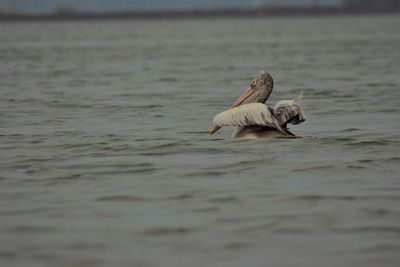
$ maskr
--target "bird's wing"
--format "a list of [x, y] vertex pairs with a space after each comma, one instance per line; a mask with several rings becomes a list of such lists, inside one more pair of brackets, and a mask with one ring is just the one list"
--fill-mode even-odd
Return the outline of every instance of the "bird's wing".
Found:
[[[250, 96], [247, 96], [244, 100], [240, 100], [243, 96], [245, 94], [249, 91], [243, 93], [241, 97], [234, 102], [231, 107], [232, 108], [242, 105], [246, 104], [251, 103], [257, 102], [257, 100], [260, 95], [260, 91], [258, 90], [255, 91], [251, 89], [247, 89], [247, 90], [251, 90], [253, 91]], [[208, 132], [212, 135], [213, 134], [221, 128], [220, 126], [215, 126], [214, 124], [214, 127]]]
[[303, 93], [301, 93], [298, 97], [292, 100], [282, 100], [277, 102], [274, 107], [274, 117], [279, 121], [280, 125], [284, 125], [288, 123], [297, 124], [299, 124], [305, 121], [306, 119], [304, 112], [299, 105], [299, 103], [302, 99], [303, 97]]
[[265, 104], [257, 103], [249, 103], [227, 110], [216, 115], [213, 120], [213, 127], [234, 126], [265, 126], [269, 127], [274, 128], [283, 133], [285, 133], [278, 121], [272, 114], [269, 108]]

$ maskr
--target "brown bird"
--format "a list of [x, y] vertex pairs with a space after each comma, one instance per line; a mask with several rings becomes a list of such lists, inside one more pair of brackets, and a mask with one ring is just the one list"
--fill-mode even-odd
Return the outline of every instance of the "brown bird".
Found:
[[280, 137], [296, 137], [287, 127], [287, 123], [298, 124], [305, 121], [305, 115], [299, 104], [303, 96], [302, 93], [293, 100], [283, 100], [276, 103], [273, 109], [264, 104], [267, 100], [272, 92], [274, 83], [271, 75], [266, 71], [261, 71], [257, 77], [252, 81], [250, 85], [240, 97], [232, 104], [231, 108], [216, 115], [213, 120], [213, 127], [210, 131], [211, 136], [223, 126], [238, 126], [232, 134], [232, 139], [240, 138], [249, 139]]

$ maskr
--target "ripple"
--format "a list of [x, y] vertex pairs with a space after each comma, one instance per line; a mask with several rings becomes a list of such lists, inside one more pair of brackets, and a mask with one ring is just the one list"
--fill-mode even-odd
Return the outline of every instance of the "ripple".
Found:
[[[314, 195], [310, 194], [312, 195], [306, 195], [290, 198], [288, 199], [290, 200], [297, 201], [301, 200], [306, 201], [326, 201], [324, 200], [331, 201], [333, 200], [338, 201], [357, 201], [361, 200], [365, 201], [372, 200], [383, 200], [396, 201], [400, 199], [400, 195], [392, 194], [393, 195], [388, 194], [372, 195], [365, 196], [343, 195]], [[375, 188], [371, 191], [376, 191], [377, 188]]]
[[400, 227], [398, 226], [359, 226], [361, 227], [343, 228], [339, 228], [333, 229], [334, 232], [341, 233], [383, 233], [400, 235]]
[[188, 177], [192, 178], [199, 177], [214, 177], [221, 176], [226, 174], [225, 172], [211, 171], [201, 171], [197, 172], [193, 172], [185, 173], [181, 175], [178, 176], [183, 177]]
[[309, 234], [310, 232], [311, 231], [302, 228], [296, 227], [281, 227], [279, 228], [273, 229], [272, 233], [287, 234]]
[[12, 215], [10, 216], [17, 215], [23, 215], [28, 214], [26, 215], [32, 214], [36, 215], [42, 213], [44, 213], [50, 210], [46, 208], [41, 208], [23, 209], [15, 209], [15, 208], [12, 210], [0, 211], [0, 215]]
[[298, 172], [305, 172], [319, 170], [326, 170], [333, 169], [336, 167], [333, 165], [322, 165], [320, 166], [315, 166], [304, 168], [299, 168], [293, 169], [293, 171]]
[[10, 232], [17, 233], [27, 234], [30, 233], [44, 233], [53, 232], [57, 231], [57, 229], [53, 227], [46, 226], [30, 225], [17, 225], [17, 226], [10, 228], [9, 229]]
[[366, 214], [379, 217], [386, 216], [396, 216], [400, 217], [400, 212], [398, 211], [388, 210], [390, 209], [384, 208], [368, 208], [363, 210]]
[[389, 157], [391, 158], [387, 158], [383, 160], [383, 162], [392, 163], [392, 162], [395, 163], [399, 163], [400, 161], [400, 157]]
[[64, 181], [72, 180], [76, 180], [82, 178], [82, 174], [71, 174], [67, 175], [63, 175], [48, 179], [49, 180], [66, 180]]
[[94, 250], [96, 251], [103, 250], [107, 247], [106, 246], [104, 243], [100, 243], [82, 242], [76, 242], [72, 244], [66, 246], [67, 249], [78, 250], [78, 251], [85, 250]]
[[107, 196], [99, 197], [94, 200], [99, 201], [103, 201], [120, 202], [136, 202], [149, 201], [153, 199], [143, 197], [126, 195], [114, 195], [112, 196]]
[[96, 174], [103, 175], [108, 175], [127, 174], [152, 174], [162, 169], [160, 168], [142, 168], [138, 169], [134, 168], [136, 169], [117, 170], [113, 170], [97, 172], [91, 172], [91, 174], [93, 174], [98, 175]]
[[210, 169], [215, 170], [227, 170], [231, 171], [233, 169], [245, 170], [251, 168], [255, 166], [259, 166], [264, 164], [273, 162], [275, 160], [273, 159], [266, 160], [262, 159], [260, 160], [246, 160], [237, 162], [230, 164], [223, 165], [215, 167], [211, 167]]
[[191, 199], [195, 198], [195, 195], [193, 194], [187, 193], [183, 193], [185, 194], [180, 194], [175, 196], [169, 197], [168, 196], [167, 200], [184, 200]]
[[141, 149], [146, 152], [141, 152], [141, 155], [146, 156], [165, 156], [179, 154], [187, 153], [194, 154], [213, 154], [226, 153], [226, 150], [221, 149], [217, 149], [213, 147], [204, 147], [183, 141], [175, 142], [148, 147]]
[[195, 212], [203, 213], [214, 212], [221, 210], [221, 208], [217, 206], [211, 206], [209, 207], [205, 207], [194, 209]]
[[[178, 132], [176, 133], [183, 134], [209, 134], [209, 132], [207, 131], [181, 131], [183, 132]], [[209, 139], [204, 139], [207, 140]]]
[[333, 144], [342, 143], [351, 142], [357, 139], [350, 137], [330, 137], [328, 138], [323, 138], [319, 139], [322, 143], [327, 144]]
[[162, 77], [164, 78], [159, 78], [158, 81], [161, 82], [175, 82], [180, 81], [176, 78], [172, 77]]
[[351, 169], [365, 169], [365, 167], [357, 165], [347, 165], [346, 168]]
[[360, 249], [360, 251], [364, 252], [369, 253], [386, 252], [384, 253], [391, 252], [398, 253], [399, 250], [400, 252], [400, 245], [394, 244], [383, 243], [381, 244], [376, 244], [368, 246], [365, 248]]
[[157, 228], [150, 228], [143, 231], [143, 234], [150, 236], [159, 236], [178, 235], [184, 235], [195, 232], [197, 230], [196, 229], [185, 227], [161, 227]]
[[270, 230], [278, 226], [279, 224], [278, 220], [273, 222], [269, 222], [260, 224], [259, 225], [249, 226], [244, 227], [238, 230], [240, 232], [246, 233], [253, 232], [260, 232], [258, 231], [264, 232], [268, 230]]
[[364, 159], [356, 161], [360, 163], [364, 163], [368, 164], [376, 162], [378, 160], [368, 159]]
[[208, 202], [219, 203], [235, 203], [240, 202], [240, 199], [234, 196], [226, 196], [224, 197], [218, 197], [209, 199]]
[[358, 147], [367, 146], [383, 146], [395, 144], [400, 142], [397, 141], [384, 139], [380, 139], [378, 140], [362, 140], [352, 141], [348, 143], [348, 145], [353, 146], [360, 146]]
[[251, 247], [251, 244], [246, 242], [236, 241], [238, 242], [231, 242], [224, 245], [223, 248], [229, 250], [240, 250]]
[[298, 201], [308, 201], [315, 202], [329, 200], [350, 201], [354, 201], [357, 200], [362, 199], [362, 197], [350, 196], [349, 195], [343, 196], [335, 196], [317, 195], [304, 195], [302, 196], [296, 197], [291, 199], [291, 200]]
[[345, 133], [349, 133], [361, 130], [362, 129], [356, 128], [347, 128], [349, 129], [345, 129], [338, 132]]

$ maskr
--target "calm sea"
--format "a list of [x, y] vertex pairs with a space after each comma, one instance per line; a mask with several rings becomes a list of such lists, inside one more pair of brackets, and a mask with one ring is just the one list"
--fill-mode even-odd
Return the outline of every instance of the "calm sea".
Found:
[[[0, 23], [0, 266], [144, 266], [286, 267], [291, 266], [400, 266], [400, 18], [396, 16], [331, 17], [250, 19], [201, 19], [197, 20], [36, 22]], [[214, 114], [226, 109], [261, 69], [267, 69], [275, 78], [275, 89], [269, 102], [292, 98], [304, 90], [303, 107], [307, 116], [307, 122], [290, 129], [306, 138], [290, 140], [229, 141], [232, 128], [223, 128], [214, 137], [207, 134]]]

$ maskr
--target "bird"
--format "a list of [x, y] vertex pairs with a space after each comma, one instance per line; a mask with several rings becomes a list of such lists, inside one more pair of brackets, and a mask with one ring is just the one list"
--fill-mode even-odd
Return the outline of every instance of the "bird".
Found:
[[303, 97], [303, 91], [296, 98], [289, 100], [283, 100], [279, 101], [271, 108], [265, 104], [274, 88], [274, 80], [268, 71], [262, 69], [242, 95], [234, 101], [230, 108], [216, 115], [213, 119], [213, 127], [209, 130], [210, 136], [214, 134], [221, 128], [225, 126], [237, 126], [232, 134], [231, 139], [250, 139], [273, 138], [296, 138], [300, 137], [291, 132], [288, 127], [288, 124], [296, 125], [306, 121], [306, 116], [299, 104]]

